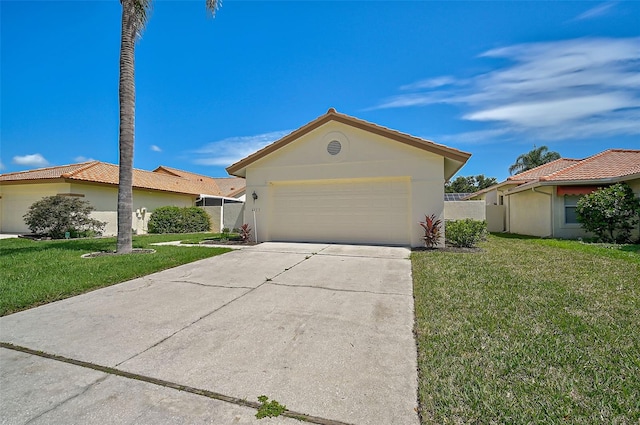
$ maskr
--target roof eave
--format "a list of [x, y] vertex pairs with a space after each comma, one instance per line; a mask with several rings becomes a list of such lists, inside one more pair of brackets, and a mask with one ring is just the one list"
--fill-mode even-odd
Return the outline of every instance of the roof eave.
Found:
[[606, 184], [614, 184], [620, 182], [638, 179], [640, 179], [640, 173], [635, 173], [633, 174], [603, 178], [591, 179], [555, 180], [542, 180], [543, 185], [583, 185]]
[[514, 188], [504, 194], [509, 195], [527, 190], [531, 188], [546, 186], [577, 186], [588, 185], [609, 184], [613, 184], [621, 182], [640, 178], [640, 173], [638, 173], [629, 175], [595, 179], [584, 179], [562, 180], [540, 180], [528, 183]]
[[489, 192], [493, 190], [496, 190], [505, 186], [512, 185], [521, 185], [529, 183], [531, 181], [516, 181], [507, 179], [502, 182], [496, 184], [483, 189], [473, 193], [461, 199], [468, 200], [472, 198]]
[[459, 162], [461, 164], [456, 168], [456, 172], [464, 165], [471, 156], [471, 153], [466, 152], [440, 145], [430, 141], [422, 139], [355, 118], [336, 112], [332, 107], [328, 112], [303, 126], [289, 134], [226, 168], [226, 171], [231, 175], [239, 177], [246, 177], [246, 167], [294, 141], [300, 137], [310, 132], [331, 121], [335, 121], [347, 125], [375, 134], [398, 141], [423, 150], [438, 154], [453, 161]]

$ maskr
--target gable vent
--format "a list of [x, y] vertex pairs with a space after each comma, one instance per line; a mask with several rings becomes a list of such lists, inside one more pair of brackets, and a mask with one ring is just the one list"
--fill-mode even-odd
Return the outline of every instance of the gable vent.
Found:
[[328, 145], [327, 148], [327, 152], [331, 155], [336, 155], [340, 152], [342, 147], [340, 142], [336, 140], [332, 140]]

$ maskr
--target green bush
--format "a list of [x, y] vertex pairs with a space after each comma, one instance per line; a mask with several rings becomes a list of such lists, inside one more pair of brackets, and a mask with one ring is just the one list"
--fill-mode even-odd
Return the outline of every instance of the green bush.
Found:
[[631, 188], [626, 183], [619, 183], [609, 187], [600, 189], [579, 199], [576, 208], [577, 218], [584, 229], [597, 235], [598, 239], [604, 242], [610, 242], [625, 243], [631, 240], [631, 231], [638, 222], [640, 211], [640, 200], [636, 198]]
[[196, 207], [186, 207], [182, 208], [174, 206], [168, 206], [155, 209], [149, 220], [148, 229], [149, 233], [188, 233], [210, 231], [210, 219], [207, 213], [202, 208]]
[[69, 236], [73, 238], [100, 235], [105, 227], [106, 223], [91, 218], [90, 214], [95, 208], [88, 202], [76, 197], [72, 197], [56, 195], [43, 198], [30, 206], [27, 213], [23, 216], [24, 220], [31, 232], [48, 236], [54, 239], [61, 239], [65, 237], [65, 233], [69, 231]]
[[469, 219], [463, 219], [465, 220], [446, 221], [445, 234], [446, 242], [451, 245], [457, 247], [474, 247], [478, 242], [486, 240], [486, 237], [488, 233], [487, 226], [485, 221], [481, 221]]

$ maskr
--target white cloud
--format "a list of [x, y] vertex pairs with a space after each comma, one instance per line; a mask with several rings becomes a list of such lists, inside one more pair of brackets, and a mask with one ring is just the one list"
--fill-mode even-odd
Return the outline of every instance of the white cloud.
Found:
[[438, 77], [419, 81], [411, 84], [405, 85], [400, 87], [401, 90], [412, 90], [428, 88], [434, 88], [449, 85], [456, 84], [456, 79], [450, 76], [441, 76], [443, 77]]
[[74, 161], [77, 162], [81, 163], [82, 162], [86, 162], [95, 161], [95, 159], [88, 157], [90, 158], [83, 156], [78, 156], [74, 158]]
[[41, 154], [37, 153], [35, 154], [20, 156], [13, 156], [13, 164], [32, 166], [39, 166], [41, 167], [49, 165], [49, 163]]
[[155, 152], [162, 152], [162, 150], [159, 146], [155, 145], [151, 145], [150, 147], [150, 151], [151, 150]]
[[629, 99], [623, 92], [579, 97], [555, 99], [545, 99], [539, 101], [516, 103], [491, 109], [487, 109], [464, 116], [465, 119], [476, 121], [505, 121], [528, 127], [543, 127], [561, 125], [566, 122], [594, 116], [630, 106], [640, 106], [638, 100]]
[[4, 170], [5, 168], [4, 164], [0, 161], [0, 171]]
[[612, 7], [619, 3], [616, 1], [607, 1], [587, 10], [576, 17], [574, 20], [583, 20], [596, 18], [604, 15], [608, 13]]
[[226, 167], [238, 161], [260, 149], [290, 133], [290, 130], [265, 133], [252, 136], [242, 136], [232, 137], [209, 143], [198, 150], [193, 151], [198, 157], [193, 160], [194, 163], [203, 165], [222, 166]]
[[[640, 38], [611, 39], [599, 38], [584, 38], [569, 40], [515, 45], [489, 50], [478, 57], [505, 59], [507, 64], [487, 73], [456, 81], [448, 76], [440, 80], [443, 84], [437, 85], [438, 78], [420, 81], [399, 88], [405, 90], [410, 87], [414, 92], [393, 96], [380, 103], [375, 109], [423, 106], [438, 103], [455, 104], [463, 110], [462, 118], [470, 121], [483, 122], [493, 127], [483, 132], [488, 136], [495, 135], [491, 130], [501, 129], [504, 135], [527, 135], [532, 137], [558, 140], [585, 137], [585, 129], [589, 129], [591, 136], [640, 134], [636, 113], [640, 107]], [[483, 135], [482, 131], [470, 134]], [[617, 129], [610, 124], [616, 123]]]
[[508, 137], [512, 130], [505, 128], [499, 128], [501, 129], [480, 130], [454, 134], [452, 135], [441, 135], [436, 138], [437, 142], [448, 143], [456, 143], [472, 145], [488, 144], [497, 138], [505, 139], [503, 138]]

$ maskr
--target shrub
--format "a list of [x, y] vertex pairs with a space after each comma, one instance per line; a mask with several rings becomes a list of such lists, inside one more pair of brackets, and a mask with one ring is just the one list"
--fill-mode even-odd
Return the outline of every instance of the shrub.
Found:
[[441, 237], [442, 222], [434, 213], [430, 216], [425, 216], [425, 222], [418, 222], [423, 228], [425, 233], [423, 238], [424, 242], [426, 248], [434, 248], [438, 243]]
[[478, 242], [486, 240], [487, 232], [487, 226], [485, 221], [481, 221], [469, 219], [462, 220], [448, 221], [447, 220], [445, 234], [446, 242], [451, 245], [458, 247], [474, 247]]
[[251, 229], [248, 223], [247, 225], [246, 223], [241, 226], [240, 231], [240, 236], [242, 241], [246, 243], [250, 242], [251, 238]]
[[167, 206], [155, 209], [149, 220], [148, 229], [150, 233], [183, 233], [202, 232], [210, 230], [210, 219], [206, 211], [198, 207], [186, 207], [182, 208], [174, 206]]
[[619, 183], [609, 187], [600, 189], [579, 199], [576, 207], [577, 219], [585, 230], [595, 233], [601, 241], [622, 243], [629, 242], [631, 238], [631, 230], [638, 222], [640, 211], [640, 200], [636, 198], [631, 188], [626, 183]]
[[70, 237], [79, 237], [100, 235], [107, 223], [91, 218], [90, 214], [95, 208], [88, 202], [75, 197], [70, 197], [57, 195], [43, 198], [30, 206], [27, 213], [23, 216], [24, 220], [28, 227], [33, 233], [46, 235], [55, 239], [60, 239], [65, 237], [65, 233], [69, 231]]

